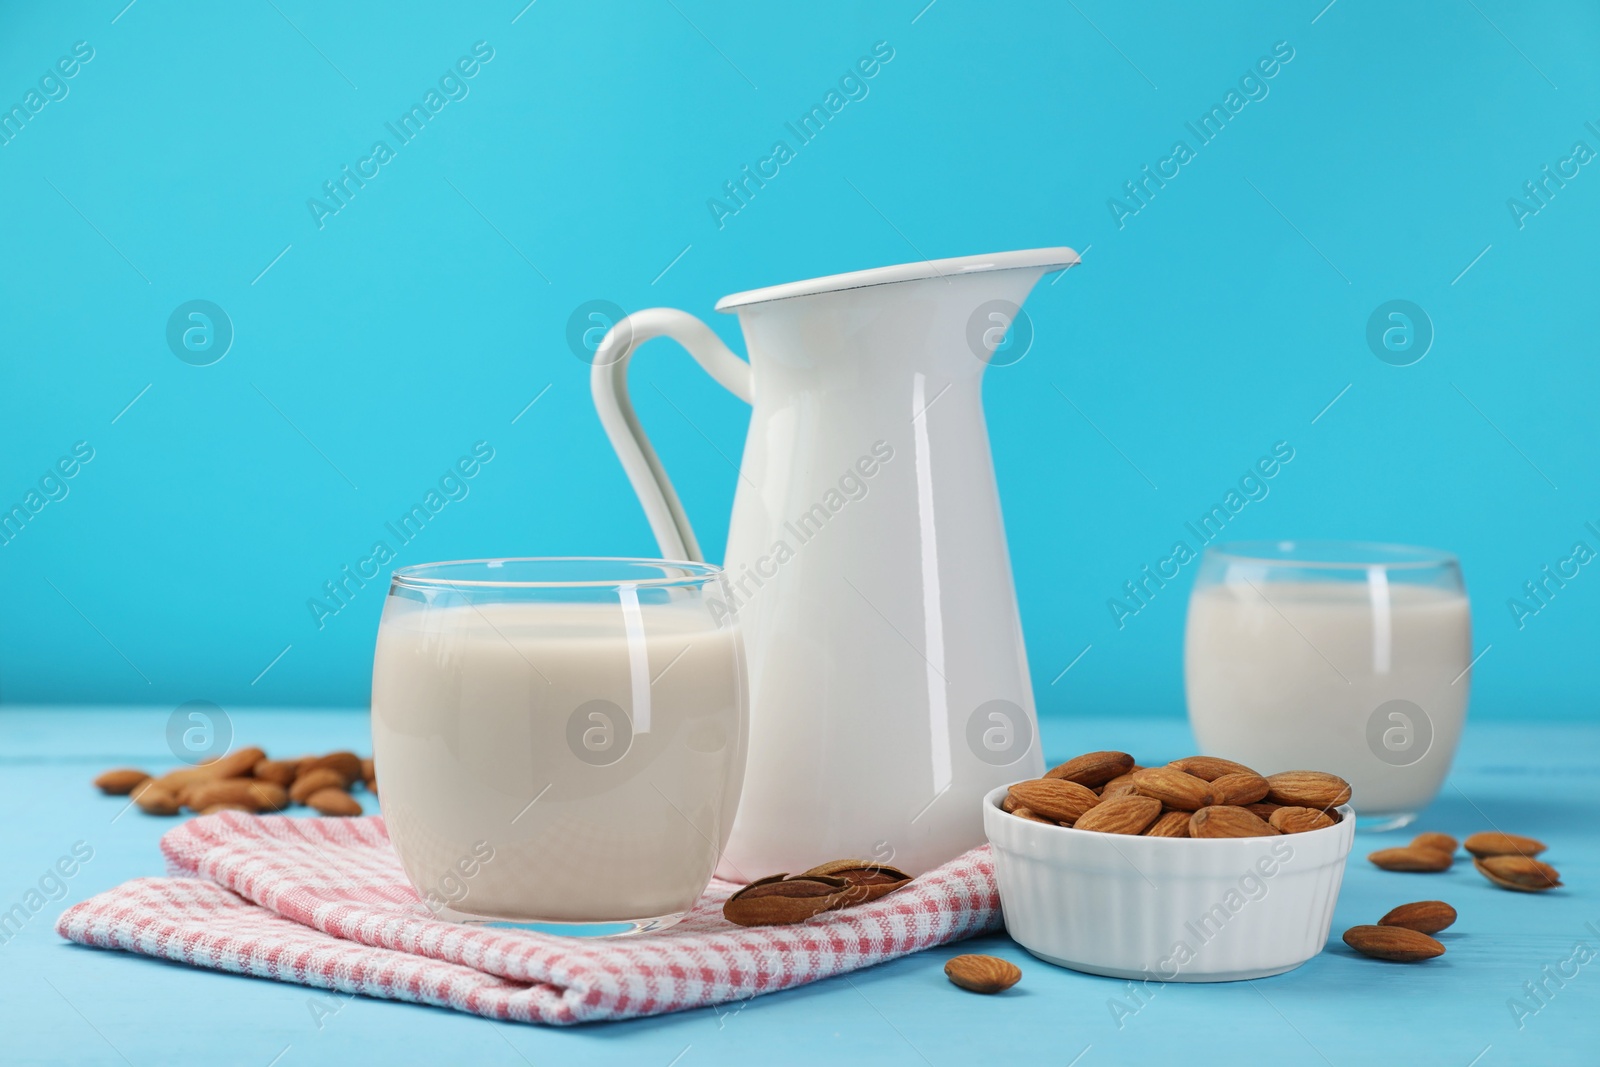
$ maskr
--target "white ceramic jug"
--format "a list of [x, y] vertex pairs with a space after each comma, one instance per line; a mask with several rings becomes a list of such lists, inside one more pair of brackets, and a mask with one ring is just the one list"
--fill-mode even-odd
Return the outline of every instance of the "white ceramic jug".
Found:
[[866, 858], [921, 873], [982, 842], [981, 797], [998, 784], [1039, 776], [1043, 769], [1032, 694], [981, 400], [981, 377], [1023, 301], [1042, 276], [1078, 262], [1070, 248], [1048, 248], [922, 262], [786, 284], [724, 297], [715, 309], [739, 314], [750, 362], [739, 360], [704, 323], [679, 310], [649, 309], [628, 316], [610, 329], [595, 353], [591, 384], [600, 419], [647, 513], [664, 558], [700, 561], [700, 551], [683, 509], [626, 396], [626, 369], [636, 346], [660, 335], [677, 340], [721, 385], [753, 405], [724, 564], [730, 598], [744, 632], [750, 671], [749, 757], [742, 798], [718, 873], [736, 881], [801, 870], [834, 858]]

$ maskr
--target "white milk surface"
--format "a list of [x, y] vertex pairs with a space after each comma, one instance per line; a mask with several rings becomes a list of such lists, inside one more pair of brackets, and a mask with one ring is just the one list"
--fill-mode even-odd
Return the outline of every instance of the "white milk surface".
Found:
[[[1189, 717], [1204, 752], [1240, 761], [1266, 774], [1293, 769], [1326, 770], [1352, 783], [1354, 807], [1361, 815], [1420, 810], [1438, 792], [1455, 751], [1465, 716], [1470, 680], [1471, 637], [1468, 599], [1460, 592], [1398, 583], [1257, 581], [1220, 584], [1200, 590], [1191, 600], [1186, 631], [1185, 666]], [[1380, 707], [1398, 699], [1421, 708], [1426, 722], [1404, 704]], [[1388, 744], [1389, 762], [1374, 751]], [[1428, 732], [1425, 755], [1416, 758]]]
[[737, 626], [718, 627], [695, 603], [643, 604], [630, 621], [619, 603], [499, 603], [434, 609], [392, 594], [386, 607], [375, 656], [371, 720], [379, 789], [387, 826], [408, 876], [429, 905], [469, 916], [500, 919], [596, 922], [666, 916], [686, 910], [705, 887], [730, 830], [744, 769], [746, 679]]

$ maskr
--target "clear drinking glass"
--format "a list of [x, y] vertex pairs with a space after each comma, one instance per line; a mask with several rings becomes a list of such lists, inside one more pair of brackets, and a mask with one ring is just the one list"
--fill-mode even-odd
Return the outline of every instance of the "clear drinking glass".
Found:
[[378, 784], [388, 831], [410, 881], [432, 914], [457, 921], [550, 924], [556, 932], [605, 934], [660, 929], [677, 922], [705, 889], [730, 832], [745, 770], [747, 683], [742, 637], [719, 569], [705, 564], [642, 559], [561, 558], [478, 560], [420, 565], [395, 571], [384, 608], [373, 665], [372, 728]]
[[1206, 548], [1190, 600], [1185, 641], [1185, 678], [1190, 723], [1203, 752], [1241, 761], [1265, 774], [1294, 769], [1328, 770], [1350, 781], [1359, 826], [1373, 830], [1406, 826], [1437, 795], [1455, 753], [1466, 714], [1472, 657], [1469, 603], [1457, 559], [1441, 551], [1406, 546], [1339, 542], [1280, 541], [1239, 543]]

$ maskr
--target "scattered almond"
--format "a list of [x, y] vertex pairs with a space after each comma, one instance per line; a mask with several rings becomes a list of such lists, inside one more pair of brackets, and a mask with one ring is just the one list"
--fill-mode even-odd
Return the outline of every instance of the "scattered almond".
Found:
[[1074, 828], [1081, 830], [1133, 835], [1139, 835], [1156, 820], [1162, 811], [1162, 802], [1152, 797], [1135, 795], [1118, 797], [1102, 801], [1075, 821]]
[[1288, 806], [1299, 806], [1329, 809], [1346, 803], [1351, 797], [1351, 788], [1345, 780], [1333, 774], [1315, 771], [1288, 771], [1266, 777], [1270, 788], [1267, 799]]
[[1539, 892], [1562, 886], [1559, 872], [1548, 864], [1526, 855], [1510, 855], [1502, 854], [1473, 859], [1474, 867], [1489, 880], [1502, 888], [1526, 892]]
[[1206, 806], [1194, 812], [1189, 822], [1189, 836], [1195, 838], [1231, 838], [1278, 835], [1279, 831], [1244, 808], [1233, 806]]
[[945, 963], [944, 972], [952, 983], [964, 989], [981, 994], [992, 994], [1001, 992], [1014, 986], [1021, 978], [1020, 968], [1008, 961], [987, 955], [966, 954], [954, 957]]
[[1436, 832], [1426, 832], [1417, 835], [1408, 846], [1414, 849], [1430, 849], [1440, 851], [1453, 858], [1459, 844], [1455, 838], [1447, 834]]
[[1457, 911], [1444, 901], [1431, 900], [1404, 904], [1392, 909], [1379, 920], [1379, 925], [1401, 927], [1430, 935], [1446, 929], [1456, 921]]
[[150, 775], [142, 770], [128, 768], [107, 771], [95, 778], [93, 784], [107, 795], [129, 795], [136, 786], [150, 779]]
[[1528, 837], [1495, 831], [1473, 834], [1465, 840], [1465, 849], [1476, 858], [1505, 855], [1518, 855], [1533, 857], [1545, 851], [1547, 846], [1538, 840]]
[[1170, 762], [1169, 766], [1209, 782], [1228, 774], [1245, 774], [1256, 775], [1255, 771], [1245, 765], [1221, 758], [1204, 756], [1194, 756]]
[[[260, 747], [246, 746], [196, 765], [181, 767], [155, 777], [135, 768], [119, 768], [103, 772], [92, 783], [106, 795], [129, 795], [146, 814], [173, 815], [186, 808], [203, 814], [223, 810], [258, 812], [283, 810], [291, 802], [308, 803], [313, 795], [328, 787], [346, 792], [354, 785], [363, 783], [376, 795], [373, 761], [348, 752], [336, 752], [317, 757], [271, 760]], [[361, 812], [359, 801], [325, 798], [312, 808], [323, 814], [353, 815]]]
[[751, 882], [724, 901], [723, 914], [727, 920], [741, 926], [783, 925], [801, 922], [823, 912], [843, 908], [877, 899], [910, 883], [911, 876], [896, 867], [853, 859], [828, 862], [796, 876], [774, 875]]
[[847, 903], [854, 904], [869, 902], [903, 887], [912, 880], [912, 876], [895, 867], [861, 860], [839, 860], [823, 864], [804, 872], [800, 877], [826, 876], [841, 878], [850, 886], [846, 891]]
[[219, 804], [236, 805], [251, 812], [276, 811], [288, 806], [289, 798], [287, 791], [281, 785], [252, 779], [223, 779], [211, 782], [197, 783], [186, 788], [181, 798], [185, 806], [197, 812]]
[[1397, 962], [1415, 962], [1439, 956], [1445, 952], [1444, 946], [1428, 935], [1405, 927], [1389, 925], [1368, 925], [1349, 928], [1343, 935], [1344, 942], [1362, 955]]
[[1209, 782], [1214, 805], [1243, 806], [1262, 801], [1267, 795], [1270, 787], [1266, 779], [1257, 774], [1245, 772], [1235, 772], [1219, 776]]
[[1293, 806], [1284, 806], [1273, 811], [1268, 819], [1269, 825], [1282, 833], [1289, 834], [1305, 832], [1321, 829], [1335, 825], [1336, 821], [1325, 812], [1319, 809]]
[[145, 781], [131, 789], [131, 795], [139, 808], [147, 814], [163, 816], [177, 815], [182, 808], [176, 793], [152, 781]]
[[781, 874], [761, 879], [751, 883], [728, 898], [724, 903], [723, 914], [728, 921], [743, 926], [782, 925], [798, 923], [830, 909], [838, 903], [849, 884], [844, 879], [824, 876], [809, 878], [791, 878]]
[[1046, 772], [1044, 777], [1048, 779], [1063, 779], [1091, 787], [1103, 785], [1113, 779], [1131, 771], [1135, 762], [1132, 756], [1124, 752], [1102, 751], [1084, 754], [1067, 761]]
[[209, 765], [184, 767], [171, 771], [151, 780], [153, 783], [172, 793], [176, 796], [181, 790], [194, 783], [215, 780], [218, 776], [208, 769]]
[[298, 771], [301, 760], [276, 760], [262, 759], [253, 767], [253, 777], [259, 780], [270, 782], [286, 788], [292, 784]]
[[1045, 778], [1020, 782], [1010, 787], [1009, 794], [1018, 804], [1043, 817], [1064, 823], [1072, 824], [1102, 801], [1088, 786], [1072, 780], [1057, 778]]
[[363, 770], [361, 758], [349, 751], [341, 751], [306, 760], [300, 767], [301, 774], [325, 768], [335, 771], [344, 780], [339, 788], [347, 788], [353, 783], [363, 781]]
[[1438, 872], [1448, 870], [1453, 862], [1451, 857], [1437, 849], [1403, 847], [1377, 850], [1366, 857], [1375, 865], [1384, 870], [1408, 872]]
[[1141, 795], [1156, 799], [1169, 808], [1186, 811], [1193, 811], [1214, 803], [1211, 787], [1207, 781], [1167, 766], [1146, 768], [1133, 774], [1132, 780]]
[[361, 804], [344, 790], [336, 787], [327, 787], [311, 794], [304, 803], [323, 816], [359, 816], [363, 810]]
[[310, 796], [324, 789], [345, 789], [348, 782], [338, 771], [328, 767], [300, 771], [289, 791], [290, 798], [296, 803], [307, 804]]
[[192, 768], [206, 778], [217, 779], [242, 777], [250, 775], [255, 765], [267, 755], [262, 749], [253, 746], [234, 750], [222, 756], [204, 762]]
[[1173, 810], [1164, 813], [1144, 831], [1143, 836], [1158, 837], [1188, 837], [1191, 813], [1185, 811]]

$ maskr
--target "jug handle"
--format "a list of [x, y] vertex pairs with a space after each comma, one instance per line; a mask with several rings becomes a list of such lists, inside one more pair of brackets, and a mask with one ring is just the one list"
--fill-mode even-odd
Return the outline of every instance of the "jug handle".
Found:
[[664, 558], [703, 562], [701, 551], [675, 489], [638, 420], [627, 391], [627, 368], [636, 349], [646, 341], [663, 336], [678, 342], [713, 379], [745, 402], [752, 402], [752, 384], [749, 364], [734, 354], [706, 324], [686, 312], [665, 308], [651, 308], [632, 313], [613, 325], [595, 351], [591, 374], [591, 392], [600, 421], [641, 503]]

